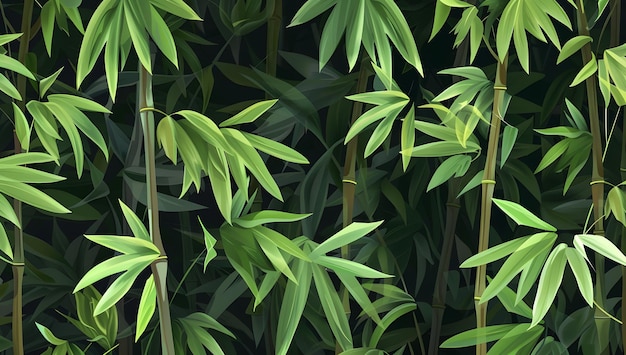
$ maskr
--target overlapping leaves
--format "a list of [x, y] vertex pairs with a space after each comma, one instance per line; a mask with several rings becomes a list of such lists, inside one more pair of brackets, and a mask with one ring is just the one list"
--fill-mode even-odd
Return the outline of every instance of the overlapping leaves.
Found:
[[389, 39], [399, 51], [403, 58], [423, 75], [423, 70], [415, 41], [404, 16], [393, 0], [309, 0], [301, 7], [292, 20], [290, 26], [294, 26], [305, 23], [320, 15], [332, 7], [333, 9], [324, 27], [320, 42], [320, 55], [319, 66], [320, 70], [325, 66], [336, 49], [344, 33], [346, 33], [346, 51], [350, 71], [354, 68], [357, 61], [362, 43], [370, 58], [375, 58], [379, 66], [391, 77], [392, 71], [392, 52]]
[[77, 88], [93, 68], [100, 54], [106, 45], [104, 60], [106, 77], [111, 97], [115, 99], [120, 68], [124, 67], [132, 46], [144, 68], [150, 72], [152, 67], [149, 37], [169, 61], [177, 67], [178, 63], [176, 47], [172, 34], [161, 13], [165, 12], [189, 20], [201, 20], [195, 12], [182, 0], [153, 0], [145, 1], [123, 0], [103, 0], [92, 16], [86, 29], [85, 34], [80, 50], [76, 78]]

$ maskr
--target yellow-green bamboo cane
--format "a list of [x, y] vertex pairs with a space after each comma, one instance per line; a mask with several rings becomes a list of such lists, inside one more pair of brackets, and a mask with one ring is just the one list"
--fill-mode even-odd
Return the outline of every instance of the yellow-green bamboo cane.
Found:
[[155, 283], [157, 294], [157, 301], [162, 348], [161, 352], [165, 355], [174, 355], [174, 346], [168, 294], [166, 279], [168, 268], [168, 262], [161, 236], [159, 222], [159, 214], [157, 193], [155, 159], [155, 125], [153, 113], [152, 76], [140, 63], [139, 68], [139, 96], [140, 118], [142, 123], [145, 155], [147, 194], [147, 203], [149, 223], [149, 231], [153, 242], [160, 251], [160, 257], [152, 263], [151, 268]]
[[[507, 70], [508, 56], [506, 56], [503, 62], [498, 62], [496, 71], [496, 75], [494, 89], [494, 99], [491, 117], [491, 124], [485, 166], [482, 183], [481, 212], [480, 221], [478, 253], [487, 249], [489, 245], [489, 233], [491, 220], [492, 200], [495, 187], [495, 174], [496, 160], [497, 156], [501, 122], [503, 118], [502, 111], [507, 82]], [[486, 287], [486, 265], [482, 265], [477, 268], [475, 287], [475, 297], [476, 323], [478, 329], [486, 327], [487, 319], [487, 302], [480, 304], [480, 299]], [[486, 354], [486, 343], [476, 344], [476, 355], [482, 355]]]

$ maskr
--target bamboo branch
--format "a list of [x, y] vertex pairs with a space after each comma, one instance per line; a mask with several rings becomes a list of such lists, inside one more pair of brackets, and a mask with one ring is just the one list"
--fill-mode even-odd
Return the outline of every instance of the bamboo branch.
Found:
[[174, 355], [174, 346], [166, 280], [168, 268], [168, 261], [160, 233], [155, 160], [155, 125], [153, 111], [145, 108], [153, 108], [152, 87], [152, 75], [139, 63], [139, 101], [141, 122], [143, 127], [146, 171], [147, 197], [147, 203], [149, 223], [149, 231], [153, 242], [160, 251], [160, 257], [152, 263], [151, 268], [154, 278], [157, 294], [157, 301], [159, 316], [162, 350], [163, 355]]
[[[18, 199], [13, 199], [14, 210], [21, 227], [14, 227], [14, 257], [12, 266], [14, 287], [13, 294], [12, 325], [12, 333], [13, 351], [15, 355], [24, 355], [23, 328], [23, 306], [22, 301], [23, 289], [24, 261], [25, 263], [22, 223], [22, 202]], [[34, 4], [34, 0], [25, 0], [23, 9], [21, 26], [22, 36], [21, 35], [18, 56], [18, 62], [25, 64], [28, 52], [31, 35], [30, 31]], [[25, 113], [26, 99], [26, 77], [18, 74], [17, 81], [17, 88], [22, 100], [18, 102], [18, 107]], [[14, 129], [13, 135], [14, 147], [14, 153], [18, 154], [22, 152], [22, 147], [18, 137]]]
[[[507, 81], [507, 69], [508, 55], [503, 62], [498, 62], [497, 66], [495, 83], [494, 88], [494, 99], [491, 117], [491, 123], [487, 153], [482, 183], [481, 214], [479, 234], [478, 254], [487, 249], [489, 245], [489, 232], [491, 221], [491, 215], [492, 199], [495, 187], [495, 176], [496, 158], [497, 156], [501, 122], [503, 118], [501, 110], [503, 105]], [[482, 265], [477, 267], [475, 287], [475, 304], [477, 328], [482, 328], [486, 327], [487, 302], [480, 304], [480, 299], [486, 287], [486, 265]], [[476, 344], [476, 355], [482, 355], [486, 354], [486, 343]]]
[[[589, 120], [592, 139], [592, 170], [591, 183], [593, 210], [594, 228], [593, 234], [604, 236], [603, 218], [604, 214], [604, 175], [602, 159], [602, 141], [598, 108], [597, 87], [597, 79], [595, 73], [585, 80], [589, 113]], [[594, 315], [598, 337], [597, 347], [598, 353], [608, 353], [610, 320], [606, 318], [598, 308], [604, 306], [604, 258], [597, 252], [595, 262], [596, 274], [595, 297], [598, 306], [594, 307]], [[577, 8], [578, 30], [579, 35], [590, 36], [584, 5], [581, 0], [577, 0]], [[582, 53], [583, 63], [587, 63], [593, 59], [591, 45], [588, 43], [582, 47]]]

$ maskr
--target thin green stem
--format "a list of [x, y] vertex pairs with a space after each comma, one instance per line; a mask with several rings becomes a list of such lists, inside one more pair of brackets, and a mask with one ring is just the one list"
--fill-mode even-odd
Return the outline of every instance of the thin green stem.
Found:
[[[492, 199], [495, 187], [495, 171], [500, 133], [500, 128], [503, 117], [501, 110], [503, 105], [507, 82], [507, 71], [508, 55], [503, 62], [498, 62], [496, 72], [496, 76], [494, 88], [494, 97], [488, 146], [482, 185], [481, 211], [478, 252], [479, 253], [487, 249], [489, 245], [489, 233], [491, 221]], [[486, 265], [482, 265], [477, 268], [475, 287], [475, 297], [476, 323], [478, 329], [486, 327], [487, 320], [486, 319], [488, 302], [480, 303], [480, 299], [486, 287]], [[476, 344], [476, 355], [486, 355], [486, 343]]]
[[[602, 159], [602, 137], [600, 126], [599, 108], [597, 94], [597, 78], [595, 74], [585, 80], [586, 87], [590, 129], [592, 137], [592, 171], [591, 182], [593, 213], [593, 217], [596, 222], [594, 225], [594, 234], [604, 236], [604, 228], [602, 219], [604, 206], [604, 184], [598, 183], [604, 180], [604, 175]], [[596, 275], [595, 296], [595, 300], [598, 304], [595, 308], [595, 321], [598, 338], [597, 347], [598, 353], [606, 354], [609, 350], [609, 321], [599, 309], [604, 306], [604, 258], [597, 252], [595, 260]], [[578, 35], [590, 36], [586, 15], [584, 11], [584, 5], [581, 0], [577, 0], [577, 9], [578, 31]], [[588, 42], [582, 49], [582, 58], [584, 63], [587, 63], [593, 59], [591, 46]]]
[[153, 242], [160, 252], [160, 257], [152, 263], [151, 267], [154, 278], [157, 294], [157, 301], [161, 334], [162, 354], [169, 355], [174, 355], [174, 346], [167, 286], [166, 281], [168, 266], [167, 258], [160, 232], [156, 178], [155, 155], [155, 125], [153, 111], [143, 109], [153, 107], [152, 88], [152, 76], [140, 63], [139, 74], [139, 95], [140, 117], [142, 125], [145, 155], [147, 194], [147, 203], [150, 234]]
[[[24, 355], [23, 328], [23, 306], [22, 302], [23, 290], [24, 260], [25, 262], [22, 223], [22, 203], [17, 199], [13, 200], [14, 210], [20, 225], [14, 228], [14, 257], [12, 266], [14, 287], [13, 299], [12, 322], [12, 332], [13, 352], [17, 355]], [[25, 0], [23, 8], [21, 30], [23, 34], [20, 40], [20, 44], [18, 52], [18, 62], [25, 64], [27, 54], [29, 50], [30, 33], [34, 3], [34, 0]], [[17, 88], [22, 100], [18, 102], [18, 106], [24, 113], [26, 102], [26, 77], [18, 74], [17, 83]], [[22, 147], [18, 137], [14, 130], [13, 134], [14, 146], [14, 153], [18, 154], [22, 152]]]

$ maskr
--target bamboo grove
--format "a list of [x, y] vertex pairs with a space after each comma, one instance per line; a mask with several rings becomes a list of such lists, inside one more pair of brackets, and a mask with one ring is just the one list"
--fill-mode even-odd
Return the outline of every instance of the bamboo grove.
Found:
[[623, 354], [626, 341], [626, 149], [624, 107], [626, 103], [626, 39], [621, 28], [622, 0], [102, 0], [0, 0], [0, 334], [0, 351], [15, 354], [457, 354]]

